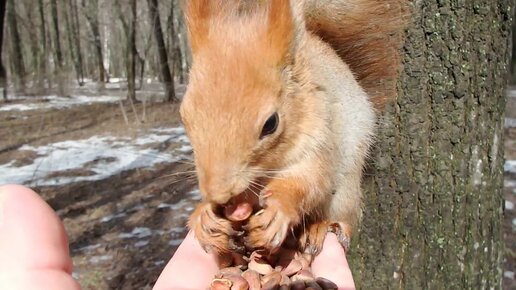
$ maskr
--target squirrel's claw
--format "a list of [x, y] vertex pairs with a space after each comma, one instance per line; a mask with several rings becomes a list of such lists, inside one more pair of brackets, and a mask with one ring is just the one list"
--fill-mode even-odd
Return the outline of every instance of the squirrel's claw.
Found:
[[346, 252], [348, 252], [350, 245], [351, 228], [346, 224], [341, 222], [334, 222], [336, 223], [331, 223], [328, 227], [328, 232], [332, 232], [336, 235], [339, 242]]
[[197, 207], [193, 214], [191, 216], [188, 223], [189, 227], [193, 231], [195, 236], [205, 251], [209, 252], [213, 252], [217, 254], [229, 253], [240, 248], [234, 241], [234, 237], [238, 237], [242, 233], [235, 231], [232, 227], [231, 222], [216, 215], [212, 208], [211, 204], [205, 203], [201, 203]]
[[246, 246], [251, 249], [265, 249], [272, 253], [276, 252], [280, 248], [288, 233], [288, 231], [291, 227], [293, 219], [284, 212], [281, 209], [277, 204], [268, 199], [266, 208], [260, 211], [251, 217], [248, 224], [246, 225], [245, 229], [248, 233], [247, 237], [243, 240]]

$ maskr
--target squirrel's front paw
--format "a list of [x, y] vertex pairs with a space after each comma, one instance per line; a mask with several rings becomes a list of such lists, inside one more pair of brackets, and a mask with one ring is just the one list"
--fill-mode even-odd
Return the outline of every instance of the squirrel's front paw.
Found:
[[204, 249], [205, 251], [220, 254], [224, 254], [232, 252], [240, 252], [245, 250], [243, 246], [237, 245], [235, 240], [244, 234], [234, 230], [230, 221], [220, 217], [215, 213], [212, 205], [208, 203], [200, 203], [191, 216], [188, 223], [189, 228], [193, 231], [196, 238]]
[[309, 257], [310, 262], [312, 258], [319, 254], [322, 249], [324, 242], [326, 236], [328, 232], [334, 233], [337, 237], [339, 242], [346, 252], [348, 251], [351, 232], [351, 227], [346, 224], [347, 223], [339, 222], [322, 221], [311, 223], [306, 226], [299, 240], [300, 249], [305, 255], [305, 257]]
[[299, 222], [299, 215], [294, 209], [292, 204], [283, 204], [282, 200], [270, 192], [268, 192], [263, 209], [251, 217], [245, 229], [247, 232], [247, 236], [244, 240], [247, 247], [253, 249], [265, 249], [272, 253], [279, 249], [286, 237], [289, 230]]

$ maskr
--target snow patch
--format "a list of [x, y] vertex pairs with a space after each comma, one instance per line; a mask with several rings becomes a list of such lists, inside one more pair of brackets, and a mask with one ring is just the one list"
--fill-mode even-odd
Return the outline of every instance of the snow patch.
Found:
[[169, 241], [168, 245], [172, 246], [176, 247], [174, 246], [179, 246], [183, 241], [183, 239], [175, 239], [170, 241]]
[[158, 209], [167, 209], [175, 211], [181, 209], [182, 209], [188, 205], [186, 204], [190, 204], [191, 203], [186, 200], [182, 200], [174, 204], [162, 203], [158, 205]]
[[149, 243], [149, 241], [147, 240], [143, 241], [139, 241], [134, 244], [135, 247], [138, 248], [144, 247], [148, 245]]
[[124, 239], [128, 239], [132, 238], [141, 239], [148, 237], [152, 235], [152, 231], [150, 228], [142, 227], [136, 227], [129, 233], [120, 233], [118, 236], [119, 238]]
[[17, 104], [7, 104], [0, 107], [0, 111], [26, 111], [44, 109], [57, 109], [68, 108], [74, 106], [91, 104], [98, 103], [112, 103], [120, 101], [126, 98], [122, 96], [73, 96], [67, 97], [49, 96], [47, 97], [37, 99], [38, 102], [31, 103]]
[[127, 216], [127, 214], [123, 213], [118, 213], [120, 214], [110, 215], [106, 216], [100, 219], [101, 224], [102, 223], [105, 223], [111, 221], [111, 220], [121, 218]]
[[506, 199], [505, 204], [505, 209], [508, 210], [513, 210], [514, 208], [514, 203], [510, 201], [507, 201]]
[[505, 164], [504, 165], [504, 171], [508, 173], [515, 173], [516, 175], [516, 160], [506, 160]]
[[505, 128], [516, 128], [516, 119], [514, 118], [505, 118]]
[[90, 258], [90, 263], [93, 264], [98, 264], [102, 262], [111, 261], [113, 258], [113, 256], [109, 255], [104, 255], [102, 256], [94, 256]]
[[101, 244], [93, 244], [95, 245], [90, 245], [83, 247], [80, 248], [75, 251], [82, 251], [86, 252], [94, 250], [101, 247]]
[[140, 136], [134, 140], [130, 138], [107, 136], [94, 136], [88, 139], [65, 141], [39, 147], [23, 146], [18, 150], [35, 152], [37, 156], [32, 163], [19, 167], [15, 166], [14, 161], [4, 164], [0, 164], [0, 184], [13, 183], [29, 185], [48, 186], [62, 185], [74, 182], [101, 180], [127, 170], [139, 168], [149, 168], [159, 163], [169, 162], [171, 163], [190, 158], [185, 153], [177, 149], [171, 152], [161, 152], [157, 149], [147, 148], [149, 144], [162, 143], [168, 140], [177, 139], [184, 140], [179, 146], [189, 146], [188, 140], [184, 133], [184, 128], [160, 129], [161, 134], [153, 133]]
[[516, 187], [516, 180], [504, 180], [504, 187], [510, 187], [508, 188]]

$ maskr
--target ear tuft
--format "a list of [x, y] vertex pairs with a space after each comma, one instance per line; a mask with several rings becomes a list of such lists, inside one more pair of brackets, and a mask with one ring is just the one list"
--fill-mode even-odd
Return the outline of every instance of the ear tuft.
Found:
[[295, 21], [291, 5], [290, 0], [270, 0], [270, 3], [268, 15], [269, 19], [268, 33], [271, 45], [277, 55], [277, 59], [280, 64], [284, 64], [292, 53], [295, 45]]
[[189, 39], [192, 51], [195, 53], [202, 45], [207, 38], [209, 32], [210, 20], [220, 9], [222, 2], [221, 0], [183, 0], [183, 9], [188, 32]]

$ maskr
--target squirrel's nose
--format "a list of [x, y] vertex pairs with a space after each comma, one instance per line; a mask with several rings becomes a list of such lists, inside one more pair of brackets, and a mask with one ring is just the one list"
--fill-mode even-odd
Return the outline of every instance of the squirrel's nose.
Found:
[[207, 178], [201, 185], [201, 189], [204, 193], [204, 195], [208, 201], [216, 204], [223, 205], [229, 202], [232, 196], [232, 186], [225, 181], [220, 178]]
[[231, 195], [229, 192], [223, 192], [219, 193], [208, 193], [208, 196], [209, 202], [214, 203], [219, 205], [223, 205], [227, 204], [230, 200], [232, 196]]

